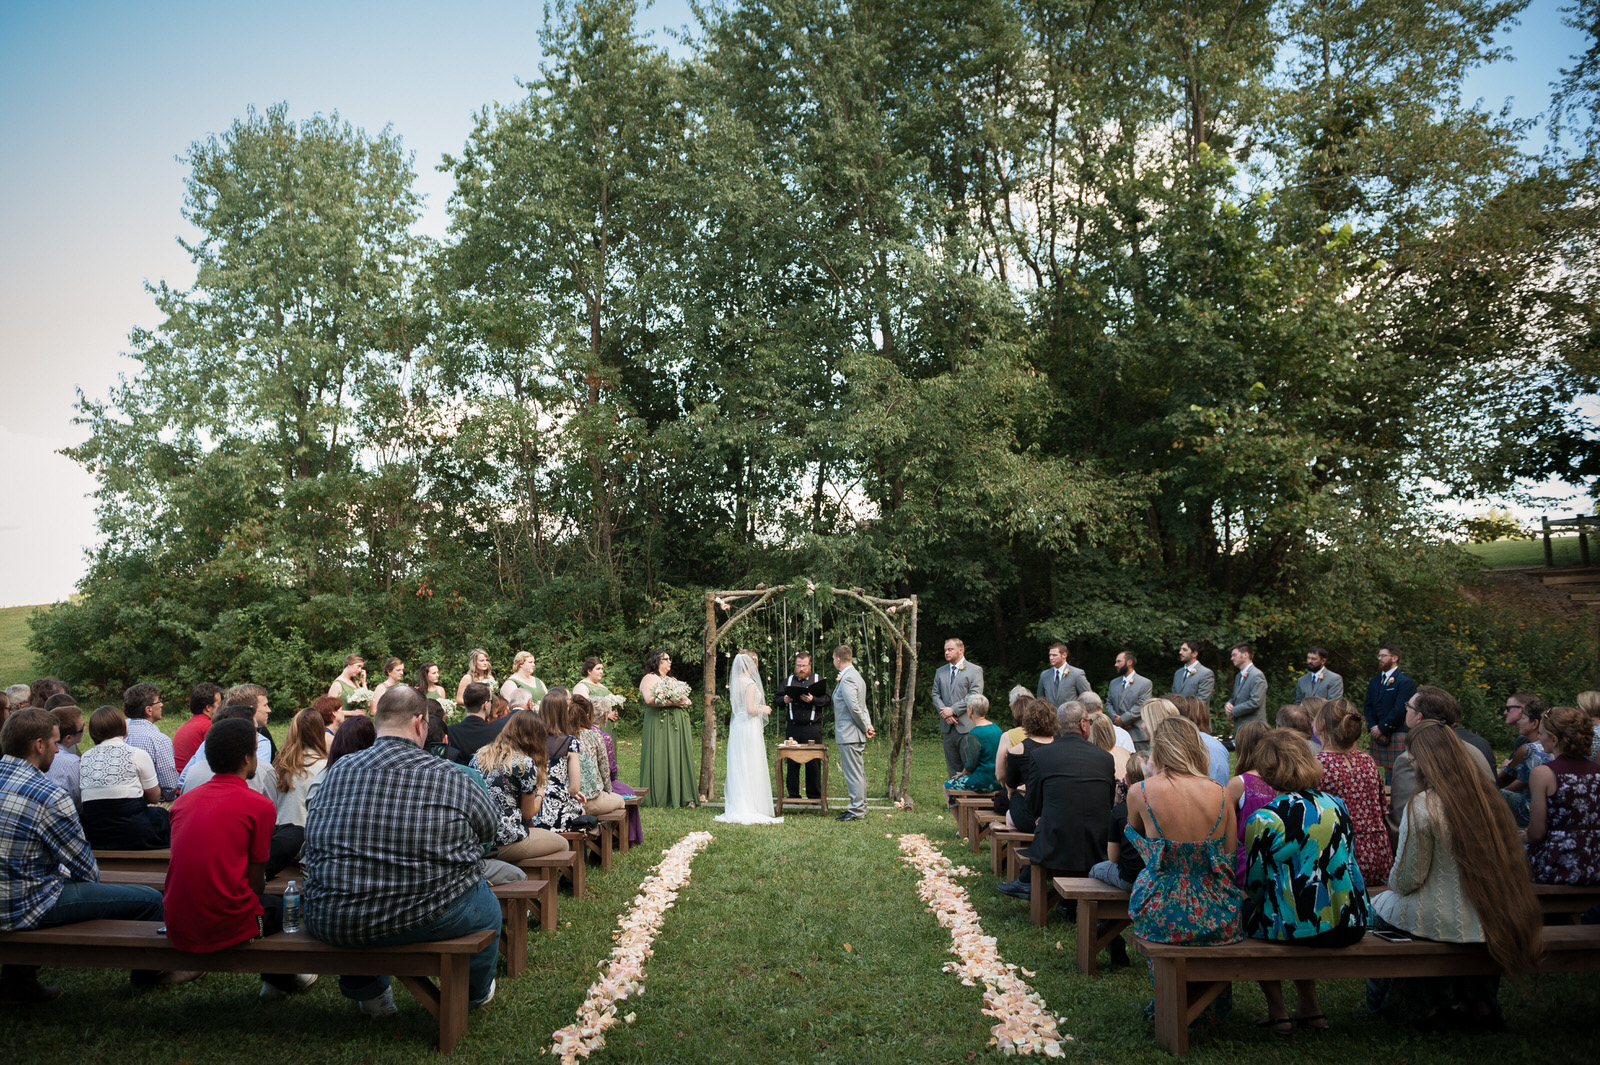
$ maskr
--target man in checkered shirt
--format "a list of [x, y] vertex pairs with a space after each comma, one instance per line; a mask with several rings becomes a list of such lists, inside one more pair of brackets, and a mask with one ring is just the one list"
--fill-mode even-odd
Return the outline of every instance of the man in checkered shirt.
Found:
[[[495, 838], [496, 812], [488, 794], [465, 773], [426, 752], [427, 703], [414, 688], [402, 685], [383, 694], [375, 714], [377, 738], [372, 748], [342, 757], [325, 774], [307, 816], [304, 849], [306, 880], [303, 898], [306, 927], [315, 938], [342, 947], [386, 946], [435, 941], [501, 927], [500, 907], [484, 879], [483, 846]], [[340, 976], [340, 991], [373, 1017], [395, 1013], [388, 976]], [[470, 1002], [483, 1006], [494, 994], [497, 940], [470, 960]]]

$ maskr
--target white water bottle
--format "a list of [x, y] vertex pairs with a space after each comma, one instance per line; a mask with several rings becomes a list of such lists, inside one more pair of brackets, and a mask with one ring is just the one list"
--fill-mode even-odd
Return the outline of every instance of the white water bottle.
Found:
[[283, 909], [282, 926], [284, 931], [292, 933], [299, 932], [301, 928], [301, 894], [296, 881], [291, 880], [288, 884], [283, 897]]

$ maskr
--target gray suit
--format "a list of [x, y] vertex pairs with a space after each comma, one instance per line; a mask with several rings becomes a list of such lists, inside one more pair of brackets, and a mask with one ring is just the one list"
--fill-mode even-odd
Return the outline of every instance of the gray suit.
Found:
[[932, 699], [936, 712], [941, 707], [948, 707], [954, 714], [954, 723], [948, 723], [940, 716], [940, 726], [947, 765], [951, 778], [964, 771], [964, 737], [973, 727], [966, 710], [967, 701], [971, 696], [983, 694], [983, 673], [981, 667], [969, 661], [962, 661], [963, 669], [957, 670], [954, 664], [947, 663], [937, 669], [933, 680]]
[[1230, 701], [1233, 706], [1232, 722], [1234, 730], [1247, 721], [1266, 721], [1265, 702], [1267, 691], [1267, 681], [1263, 671], [1251, 664], [1247, 675], [1242, 671], [1236, 676]]
[[1194, 673], [1189, 672], [1190, 667], [1180, 666], [1174, 675], [1170, 694], [1196, 697], [1208, 703], [1214, 691], [1215, 685], [1215, 672], [1197, 662], [1193, 666]]
[[864, 749], [867, 738], [866, 731], [871, 725], [863, 679], [852, 663], [839, 672], [833, 695], [835, 734], [849, 797], [848, 813], [864, 816], [866, 805], [866, 788], [864, 770]]
[[1302, 703], [1306, 698], [1317, 697], [1331, 700], [1342, 698], [1344, 693], [1344, 685], [1342, 677], [1338, 674], [1325, 668], [1320, 679], [1316, 673], [1308, 672], [1299, 678], [1296, 685], [1296, 703]]
[[1038, 697], [1046, 699], [1059, 708], [1065, 702], [1074, 700], [1080, 695], [1092, 690], [1083, 670], [1068, 664], [1063, 678], [1053, 666], [1041, 672], [1035, 694]]
[[1106, 711], [1113, 721], [1119, 716], [1123, 719], [1121, 723], [1129, 733], [1139, 751], [1148, 750], [1149, 742], [1141, 723], [1142, 706], [1152, 698], [1153, 683], [1135, 672], [1123, 677], [1114, 678], [1110, 683], [1105, 704]]

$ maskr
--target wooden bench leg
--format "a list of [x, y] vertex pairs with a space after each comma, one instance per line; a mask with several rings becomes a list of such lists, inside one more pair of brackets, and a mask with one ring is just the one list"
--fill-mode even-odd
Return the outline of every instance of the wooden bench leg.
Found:
[[532, 900], [525, 898], [501, 899], [504, 928], [501, 941], [506, 964], [506, 975], [510, 980], [519, 977], [527, 969], [529, 905]]
[[1048, 871], [1039, 862], [1032, 862], [1030, 866], [1030, 922], [1037, 927], [1045, 927], [1048, 922], [1051, 902], [1056, 898]]
[[448, 1055], [467, 1031], [470, 993], [469, 973], [471, 954], [444, 955], [441, 977], [439, 1014], [439, 1045], [441, 1053]]
[[608, 871], [612, 869], [613, 859], [613, 843], [619, 825], [625, 826], [625, 822], [610, 821], [602, 823], [600, 841], [600, 862], [602, 870]]
[[1160, 957], [1152, 960], [1154, 985], [1155, 1036], [1158, 1046], [1175, 1056], [1188, 1057], [1187, 1001], [1187, 988], [1184, 959], [1176, 957]]
[[539, 900], [539, 914], [541, 930], [545, 932], [554, 932], [557, 924], [557, 904], [559, 873], [555, 870], [550, 870], [546, 872], [548, 878]]
[[991, 834], [990, 839], [990, 856], [992, 873], [998, 878], [1005, 869], [1005, 847], [1003, 842], [997, 835]]
[[583, 851], [579, 850], [576, 854], [576, 859], [573, 864], [572, 871], [572, 889], [574, 898], [582, 898], [585, 894], [585, 876], [586, 864]]
[[1078, 899], [1077, 945], [1077, 963], [1081, 972], [1090, 976], [1097, 975], [1097, 958], [1100, 947], [1098, 932], [1098, 900]]

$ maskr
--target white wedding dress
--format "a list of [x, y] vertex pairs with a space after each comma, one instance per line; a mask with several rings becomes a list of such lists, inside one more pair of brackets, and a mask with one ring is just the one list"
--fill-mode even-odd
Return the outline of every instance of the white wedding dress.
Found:
[[764, 731], [770, 709], [766, 703], [755, 664], [749, 656], [741, 653], [735, 657], [730, 684], [731, 715], [727, 753], [727, 777], [724, 790], [725, 810], [714, 819], [719, 822], [743, 824], [782, 824], [783, 817], [773, 817], [774, 799], [767, 759]]

